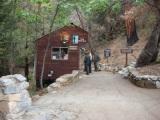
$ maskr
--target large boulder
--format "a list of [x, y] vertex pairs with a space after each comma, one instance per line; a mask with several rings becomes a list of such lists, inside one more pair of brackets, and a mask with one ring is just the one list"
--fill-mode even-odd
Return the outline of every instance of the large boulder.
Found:
[[2, 87], [2, 90], [3, 94], [8, 95], [8, 94], [12, 94], [21, 93], [21, 92], [29, 87], [29, 83], [24, 81], [24, 82], [19, 83], [5, 86], [6, 87]]
[[7, 120], [17, 120], [18, 116], [19, 117], [31, 106], [32, 102], [29, 94], [27, 90], [28, 86], [29, 88], [29, 84], [30, 83], [26, 82], [26, 78], [19, 74], [14, 74], [16, 75], [10, 75], [1, 77], [0, 80], [0, 112], [5, 115]]

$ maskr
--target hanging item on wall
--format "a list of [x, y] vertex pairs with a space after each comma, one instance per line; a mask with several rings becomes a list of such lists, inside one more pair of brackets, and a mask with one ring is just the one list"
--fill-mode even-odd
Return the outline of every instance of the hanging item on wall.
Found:
[[68, 44], [70, 35], [66, 32], [62, 32], [61, 35], [61, 41], [63, 45], [64, 45]]
[[79, 36], [77, 35], [73, 35], [72, 38], [72, 43], [74, 44], [78, 44], [79, 38]]

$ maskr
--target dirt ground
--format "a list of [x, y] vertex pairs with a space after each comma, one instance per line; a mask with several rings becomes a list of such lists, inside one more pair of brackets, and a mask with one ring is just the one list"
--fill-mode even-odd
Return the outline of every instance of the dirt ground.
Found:
[[159, 116], [160, 111], [159, 107], [160, 107], [159, 101], [160, 97], [160, 89], [146, 89], [137, 87], [127, 80], [122, 78], [120, 75], [106, 72], [97, 72], [89, 75], [90, 76], [82, 75], [79, 80], [69, 86], [66, 87], [57, 92], [50, 93], [40, 98], [38, 101], [34, 102], [33, 107], [25, 114], [21, 120], [160, 120], [160, 114]]

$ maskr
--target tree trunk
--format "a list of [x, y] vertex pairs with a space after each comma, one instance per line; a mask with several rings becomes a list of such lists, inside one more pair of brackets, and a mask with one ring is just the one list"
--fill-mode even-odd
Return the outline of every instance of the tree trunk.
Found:
[[132, 5], [131, 1], [127, 0], [124, 0], [124, 11], [123, 9], [125, 16], [125, 23], [126, 27], [127, 41], [127, 46], [131, 46], [137, 42], [138, 41], [138, 37], [136, 29], [136, 24], [135, 19], [131, 13], [130, 13], [132, 6]]
[[51, 22], [49, 33], [49, 35], [47, 45], [44, 53], [43, 60], [42, 68], [41, 72], [40, 81], [40, 86], [42, 90], [43, 88], [43, 79], [45, 66], [46, 58], [49, 47], [50, 46], [51, 34], [54, 22], [58, 13], [60, 4], [59, 2], [56, 7], [55, 13]]
[[81, 17], [80, 12], [78, 7], [76, 5], [76, 12], [80, 22], [82, 28], [84, 29], [84, 23], [82, 18]]
[[28, 57], [26, 55], [25, 60], [25, 76], [27, 79], [28, 82], [29, 80], [29, 68]]
[[126, 22], [127, 36], [127, 44], [128, 46], [132, 46], [134, 44], [138, 41], [138, 37], [136, 29], [135, 19], [129, 19], [124, 22]]
[[[10, 74], [14, 74], [15, 68], [15, 57], [14, 59], [15, 55], [15, 44], [13, 39], [11, 40], [10, 53], [9, 64], [9, 68]], [[13, 3], [13, 10], [12, 14], [14, 17], [13, 16], [14, 20], [15, 20], [16, 11], [17, 5], [17, 0], [14, 0]], [[14, 32], [13, 31], [15, 28], [17, 26], [13, 25], [11, 27], [13, 30], [11, 30], [10, 37], [13, 38]], [[13, 21], [15, 22], [17, 21]]]
[[158, 0], [154, 0], [152, 1], [148, 1], [147, 4], [148, 4], [152, 7], [154, 7], [156, 11], [154, 12], [158, 13], [156, 15], [157, 19], [157, 23], [156, 23], [149, 39], [145, 47], [141, 53], [137, 61], [136, 66], [137, 67], [142, 67], [146, 65], [150, 65], [148, 64], [155, 62], [158, 56], [159, 51], [160, 47], [160, 1]]
[[148, 41], [145, 47], [141, 53], [137, 61], [136, 66], [137, 67], [141, 67], [149, 64], [156, 61], [159, 51], [160, 45], [159, 47], [160, 43], [160, 20], [158, 20], [157, 23], [154, 28]]
[[[29, 62], [27, 54], [25, 57], [25, 76], [27, 79], [28, 82], [29, 80]], [[28, 32], [27, 31], [26, 43], [25, 48], [27, 52], [28, 46], [28, 41], [27, 40], [28, 36]]]

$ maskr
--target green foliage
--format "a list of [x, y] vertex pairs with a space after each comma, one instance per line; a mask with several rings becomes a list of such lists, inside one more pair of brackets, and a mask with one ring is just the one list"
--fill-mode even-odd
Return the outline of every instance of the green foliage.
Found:
[[[59, 10], [54, 24], [54, 29], [67, 25], [71, 22], [69, 16], [73, 14], [73, 10], [74, 11], [78, 8], [88, 22], [95, 19], [100, 23], [99, 21], [103, 21], [106, 16], [112, 19], [112, 21], [111, 25], [117, 24], [115, 22], [116, 17], [120, 14], [121, 9], [121, 5], [120, 0], [1, 0], [0, 3], [0, 62], [3, 61], [8, 61], [12, 58], [10, 57], [13, 56], [14, 60], [12, 60], [16, 65], [20, 65], [24, 66], [24, 58], [27, 57], [29, 58], [29, 62], [32, 63], [33, 61], [35, 50], [35, 40], [43, 35], [48, 33], [50, 25], [50, 23], [54, 14], [57, 3], [61, 3], [60, 4]], [[136, 4], [143, 4], [144, 0], [135, 0]], [[103, 35], [102, 39], [105, 39]], [[28, 47], [26, 49], [26, 43]], [[5, 64], [9, 64], [9, 61], [8, 63]]]
[[29, 0], [33, 3], [49, 3], [50, 0]]
[[146, 0], [137, 0], [133, 2], [137, 5], [143, 5], [145, 1]]
[[112, 7], [112, 9], [113, 13], [118, 14], [119, 14], [122, 8], [120, 1], [116, 1]]

